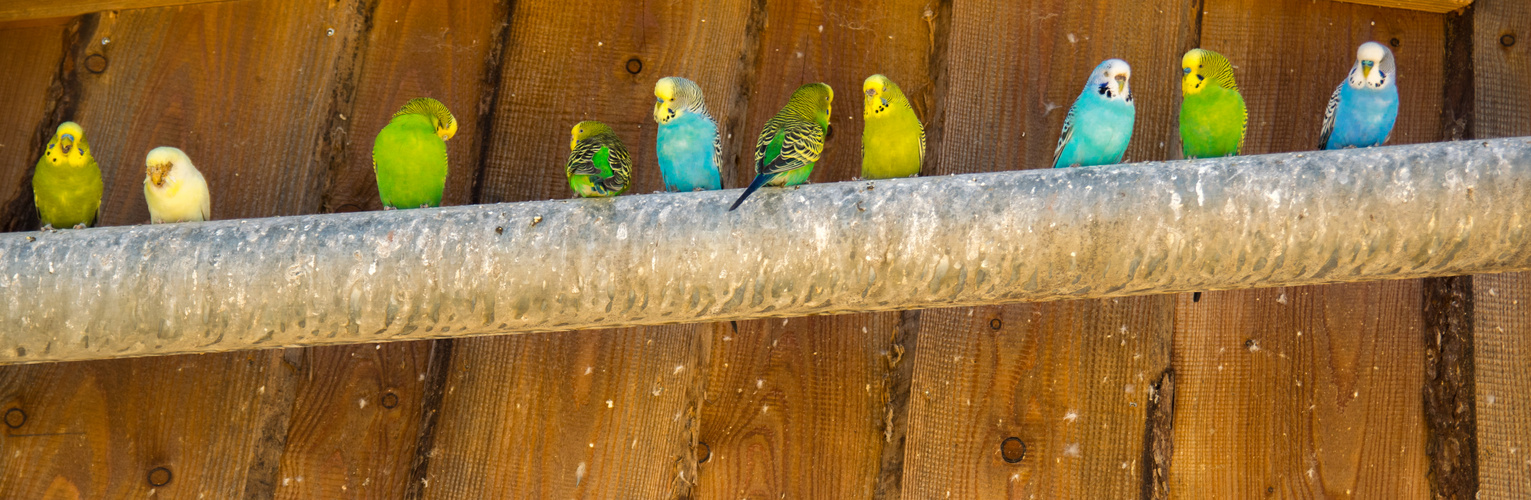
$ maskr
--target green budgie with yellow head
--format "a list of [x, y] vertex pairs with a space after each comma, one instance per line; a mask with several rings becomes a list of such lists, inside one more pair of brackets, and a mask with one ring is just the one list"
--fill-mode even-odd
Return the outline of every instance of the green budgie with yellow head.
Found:
[[1180, 131], [1184, 156], [1188, 158], [1210, 158], [1240, 155], [1247, 127], [1247, 108], [1235, 82], [1232, 66], [1225, 57], [1215, 52], [1201, 49], [1193, 49], [1184, 55], [1182, 61], [1183, 76], [1182, 80], [1183, 102], [1180, 112]]
[[921, 124], [905, 95], [897, 85], [883, 74], [869, 76], [864, 82], [864, 128], [862, 138], [862, 152], [863, 158], [862, 179], [878, 179], [907, 177], [919, 175], [925, 152], [925, 138]]
[[60, 124], [36, 166], [32, 181], [35, 202], [44, 229], [61, 228], [84, 228], [95, 225], [103, 193], [103, 184], [101, 172], [93, 156], [81, 126], [71, 121]]
[[631, 186], [632, 163], [624, 146], [610, 127], [598, 121], [584, 121], [575, 125], [571, 131], [571, 152], [565, 167], [570, 188], [581, 197], [605, 197], [618, 196], [626, 192]]
[[436, 207], [440, 205], [448, 172], [448, 160], [445, 141], [454, 136], [458, 126], [453, 116], [441, 102], [430, 98], [415, 98], [394, 114], [389, 123], [378, 134], [374, 142], [373, 163], [380, 196], [384, 209]]
[[829, 85], [822, 83], [811, 83], [798, 88], [784, 107], [768, 121], [758, 137], [754, 157], [757, 175], [751, 184], [728, 210], [733, 211], [749, 196], [762, 186], [790, 186], [805, 183], [820, 156], [828, 133], [833, 91]]

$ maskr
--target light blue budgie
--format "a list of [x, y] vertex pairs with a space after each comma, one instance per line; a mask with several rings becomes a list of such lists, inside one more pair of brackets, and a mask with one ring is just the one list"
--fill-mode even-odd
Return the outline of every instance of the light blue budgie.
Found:
[[654, 119], [659, 124], [656, 139], [657, 158], [667, 191], [697, 191], [722, 189], [719, 170], [721, 151], [717, 124], [707, 111], [701, 89], [696, 83], [681, 77], [667, 77], [659, 80], [655, 87]]
[[1085, 87], [1068, 112], [1055, 150], [1053, 168], [1118, 164], [1130, 142], [1135, 120], [1135, 108], [1129, 84], [1131, 69], [1125, 61], [1118, 59], [1109, 59], [1100, 63], [1092, 72]]
[[1346, 79], [1333, 92], [1326, 108], [1320, 142], [1320, 149], [1336, 149], [1377, 146], [1387, 141], [1393, 129], [1398, 112], [1399, 101], [1394, 56], [1386, 46], [1376, 42], [1366, 42], [1358, 48], [1355, 62]]

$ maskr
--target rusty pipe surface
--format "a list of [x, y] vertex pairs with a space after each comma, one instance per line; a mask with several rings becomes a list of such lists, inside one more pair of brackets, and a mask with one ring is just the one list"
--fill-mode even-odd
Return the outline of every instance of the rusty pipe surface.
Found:
[[174, 224], [0, 235], [0, 364], [755, 318], [1471, 274], [1531, 269], [1531, 238], [1524, 213], [1531, 204], [1531, 137], [1336, 151], [824, 184], [764, 189], [735, 212], [726, 211], [738, 190]]

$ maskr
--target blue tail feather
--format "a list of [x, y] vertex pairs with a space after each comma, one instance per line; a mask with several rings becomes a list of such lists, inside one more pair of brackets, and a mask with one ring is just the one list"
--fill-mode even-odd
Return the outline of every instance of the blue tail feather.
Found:
[[753, 181], [744, 192], [732, 205], [729, 209], [729, 211], [735, 210], [742, 204], [744, 200], [761, 187], [765, 185], [773, 179], [776, 175], [757, 174]]

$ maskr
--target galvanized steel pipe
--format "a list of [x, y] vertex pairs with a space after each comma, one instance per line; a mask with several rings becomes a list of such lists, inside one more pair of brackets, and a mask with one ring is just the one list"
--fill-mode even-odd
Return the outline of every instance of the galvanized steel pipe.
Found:
[[1469, 274], [1531, 269], [1531, 238], [1524, 213], [1531, 204], [1531, 137], [1340, 151], [826, 184], [762, 190], [734, 213], [725, 211], [739, 191], [637, 195], [605, 200], [569, 200], [0, 235], [0, 364], [722, 320]]

